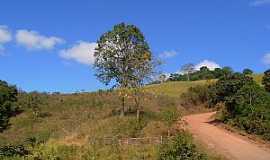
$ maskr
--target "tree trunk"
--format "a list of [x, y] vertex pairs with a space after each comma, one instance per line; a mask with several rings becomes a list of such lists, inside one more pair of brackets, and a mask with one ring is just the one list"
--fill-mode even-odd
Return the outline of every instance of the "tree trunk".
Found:
[[140, 121], [140, 109], [138, 107], [137, 112], [137, 116], [136, 114], [137, 120], [138, 121]]
[[187, 73], [187, 80], [190, 81], [189, 73]]
[[125, 97], [123, 95], [122, 100], [122, 104], [121, 115], [119, 116], [124, 117], [125, 113]]
[[139, 96], [139, 90], [135, 91], [135, 100], [134, 98], [135, 102], [135, 106], [137, 111], [136, 116], [138, 122], [140, 119], [140, 96], [139, 98], [140, 94]]

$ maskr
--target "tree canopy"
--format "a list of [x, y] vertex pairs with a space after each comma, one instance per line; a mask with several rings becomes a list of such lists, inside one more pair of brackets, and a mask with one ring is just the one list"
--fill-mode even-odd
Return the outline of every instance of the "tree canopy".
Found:
[[152, 68], [151, 65], [152, 55], [149, 46], [144, 37], [142, 32], [135, 26], [122, 23], [114, 26], [112, 30], [107, 32], [102, 35], [98, 41], [98, 47], [96, 48], [95, 57], [96, 58], [94, 66], [97, 72], [96, 76], [102, 83], [108, 84], [114, 81], [116, 86], [120, 86], [121, 88], [130, 87], [134, 86], [137, 83], [142, 83], [145, 77], [150, 73]]

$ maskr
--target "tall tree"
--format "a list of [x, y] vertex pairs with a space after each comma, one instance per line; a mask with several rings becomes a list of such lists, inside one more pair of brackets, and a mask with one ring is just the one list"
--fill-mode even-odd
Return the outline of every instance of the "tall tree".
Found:
[[270, 91], [270, 69], [269, 69], [265, 71], [264, 74], [262, 81], [262, 84], [264, 85], [265, 91], [266, 89], [269, 93]]
[[233, 69], [230, 67], [226, 66], [222, 68], [223, 76], [225, 78], [229, 78], [233, 73]]
[[189, 64], [186, 64], [181, 67], [181, 71], [185, 72], [183, 73], [187, 75], [187, 80], [190, 81], [190, 75], [193, 71], [194, 73], [194, 68], [195, 68], [193, 64], [191, 63], [187, 63]]
[[[152, 71], [152, 55], [148, 44], [145, 39], [143, 33], [136, 26], [123, 23], [114, 26], [113, 29], [103, 34], [99, 39], [97, 43], [98, 45], [94, 54], [95, 58], [94, 68], [96, 69], [96, 75], [99, 80], [107, 85], [113, 83], [114, 83], [113, 87], [117, 87], [124, 91], [128, 88], [139, 87], [143, 85], [145, 79]], [[121, 115], [124, 115], [125, 111], [125, 101], [126, 93], [121, 93], [122, 107], [121, 111]]]

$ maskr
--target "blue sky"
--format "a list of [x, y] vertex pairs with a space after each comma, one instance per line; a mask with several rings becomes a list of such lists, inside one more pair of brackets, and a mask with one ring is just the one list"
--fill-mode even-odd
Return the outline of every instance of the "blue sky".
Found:
[[94, 58], [90, 54], [95, 46], [95, 42], [101, 34], [111, 29], [113, 25], [122, 22], [134, 24], [141, 29], [150, 45], [152, 53], [166, 61], [161, 70], [165, 73], [178, 71], [181, 65], [190, 62], [201, 65], [230, 66], [235, 70], [239, 71], [247, 67], [257, 72], [262, 72], [270, 67], [270, 0], [166, 0], [146, 0], [129, 1], [125, 0], [72, 0], [48, 0], [44, 1], [28, 0], [23, 1], [13, 0], [2, 0], [0, 9], [0, 79], [5, 80], [27, 91], [51, 91], [72, 92], [82, 90], [90, 91], [106, 87], [97, 81], [91, 68]]

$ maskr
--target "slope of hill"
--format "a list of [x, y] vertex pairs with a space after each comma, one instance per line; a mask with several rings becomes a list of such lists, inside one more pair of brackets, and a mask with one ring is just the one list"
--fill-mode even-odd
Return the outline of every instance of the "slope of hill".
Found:
[[198, 85], [201, 85], [214, 82], [216, 80], [202, 80], [198, 81], [178, 81], [168, 82], [161, 84], [155, 84], [147, 86], [146, 87], [146, 91], [147, 91], [153, 94], [164, 95], [171, 97], [178, 97], [183, 93], [187, 91], [190, 87]]
[[2, 133], [0, 133], [0, 145], [11, 145], [26, 144], [32, 153], [29, 159], [39, 158], [42, 159], [51, 159], [51, 157], [68, 160], [94, 159], [109, 159], [113, 160], [118, 159], [158, 159], [161, 146], [153, 143], [149, 143], [138, 145], [120, 145], [116, 142], [109, 145], [105, 145], [101, 143], [92, 143], [93, 141], [99, 140], [105, 137], [112, 137], [120, 139], [135, 137], [157, 137], [171, 135], [175, 135], [178, 131], [175, 122], [181, 117], [180, 115], [187, 111], [180, 105], [181, 101], [179, 96], [191, 86], [205, 83], [205, 81], [199, 81], [197, 82], [176, 82], [147, 86], [146, 89], [151, 94], [146, 94], [143, 98], [143, 118], [139, 121], [136, 120], [136, 115], [133, 102], [130, 99], [127, 104], [125, 117], [119, 117], [120, 100], [115, 92], [80, 93], [74, 94], [55, 94], [51, 95], [43, 94], [39, 94], [37, 102], [39, 105], [39, 117], [35, 116], [35, 110], [27, 106], [25, 102], [25, 95], [21, 95], [19, 99], [24, 111], [19, 115], [11, 119], [10, 127]]

